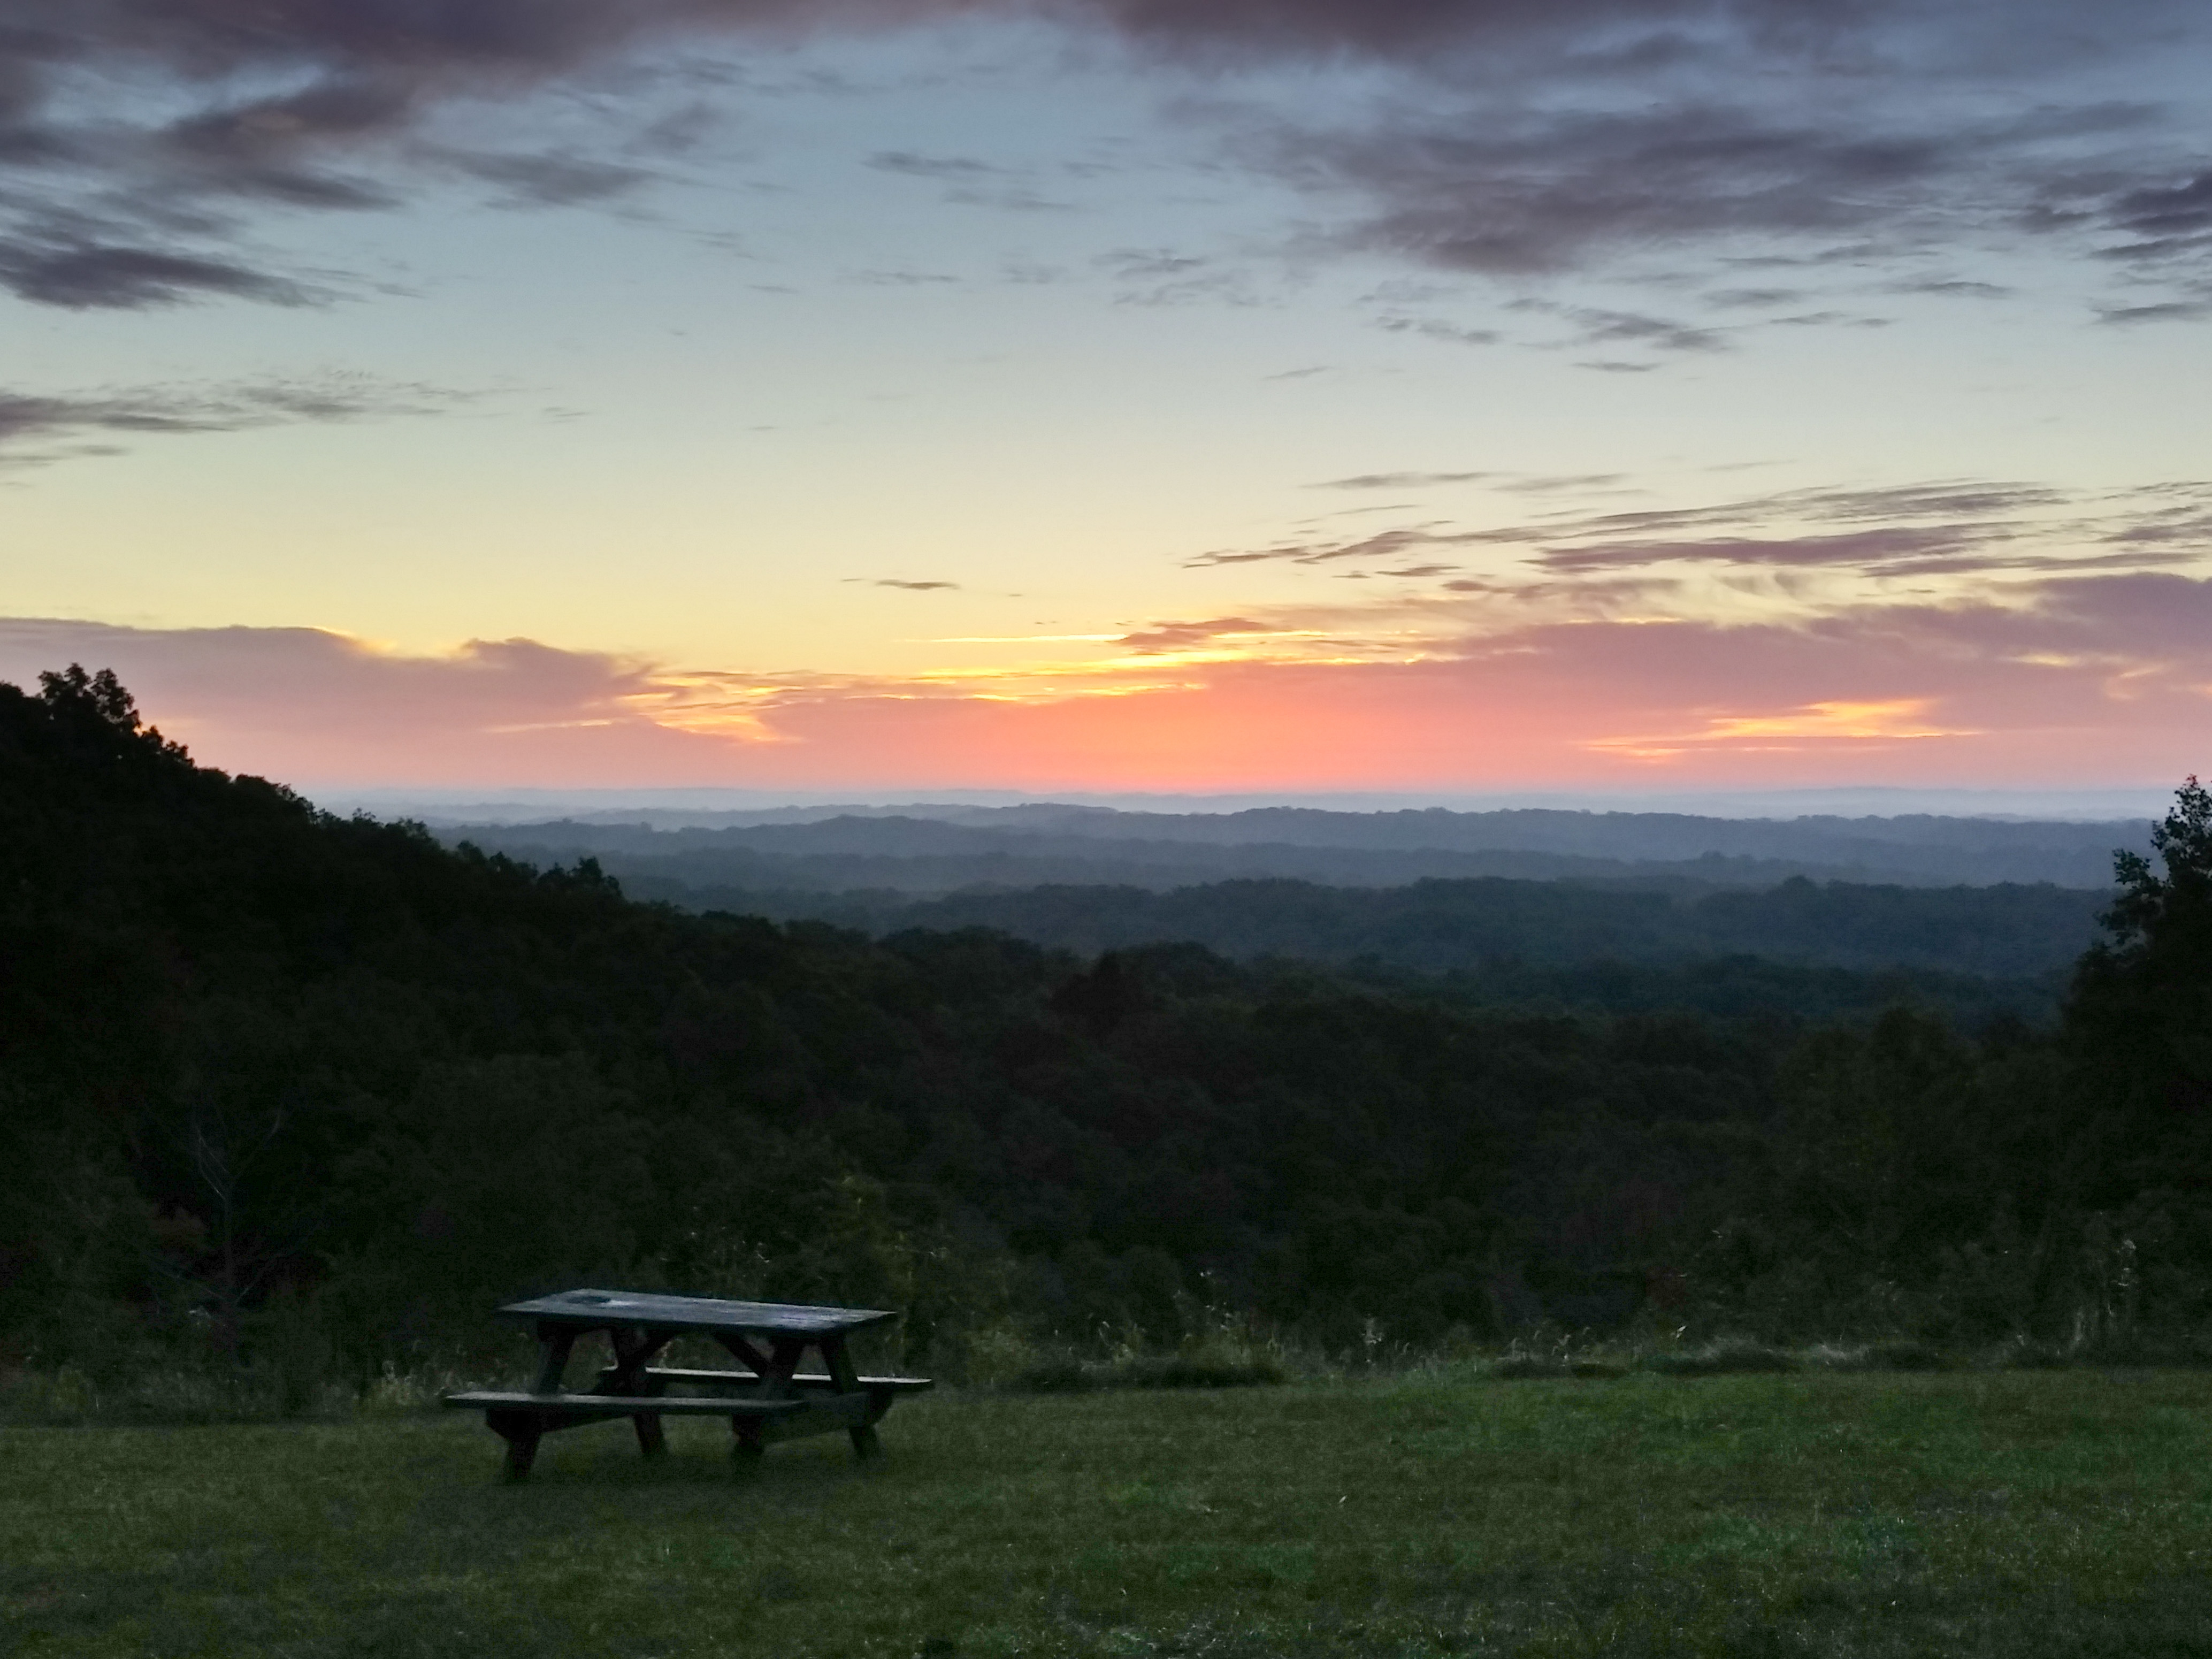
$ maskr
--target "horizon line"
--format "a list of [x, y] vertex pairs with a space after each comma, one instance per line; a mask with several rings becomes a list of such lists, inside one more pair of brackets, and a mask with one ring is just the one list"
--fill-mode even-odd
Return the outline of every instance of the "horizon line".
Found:
[[799, 790], [717, 787], [411, 787], [391, 785], [300, 789], [326, 810], [434, 817], [447, 823], [493, 821], [519, 813], [641, 811], [725, 815], [844, 808], [875, 813], [899, 807], [981, 810], [1054, 806], [1134, 814], [1226, 815], [1253, 810], [1285, 809], [1370, 814], [1429, 811], [1476, 813], [1533, 810], [1742, 818], [1935, 817], [2087, 823], [2155, 818], [2172, 803], [2172, 784], [2093, 787], [1954, 787], [1863, 785], [1729, 790], [1243, 791], [1219, 793], [885, 787]]

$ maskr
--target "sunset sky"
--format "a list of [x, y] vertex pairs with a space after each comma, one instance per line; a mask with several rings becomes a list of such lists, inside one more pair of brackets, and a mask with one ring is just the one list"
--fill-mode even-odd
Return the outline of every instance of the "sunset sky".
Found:
[[76, 661], [117, 668], [150, 716], [206, 762], [323, 789], [717, 786], [761, 790], [1636, 792], [1854, 785], [1999, 788], [2166, 787], [2212, 760], [2212, 5], [2181, 0], [0, 0], [0, 679]]

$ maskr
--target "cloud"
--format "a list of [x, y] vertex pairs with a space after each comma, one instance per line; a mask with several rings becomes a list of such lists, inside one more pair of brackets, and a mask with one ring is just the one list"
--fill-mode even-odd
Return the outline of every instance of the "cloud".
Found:
[[1347, 53], [1424, 60], [1534, 43], [1566, 46], [1592, 70], [1631, 73], [1679, 61], [1700, 51], [1697, 32], [1720, 26], [1779, 44], [1832, 39], [1855, 23], [1892, 9], [1856, 0], [1841, 6], [1810, 0], [1101, 0], [1092, 9], [1140, 39], [1224, 59], [1257, 54], [1298, 53], [1320, 57]]
[[1263, 613], [1158, 623], [1109, 642], [1119, 657], [1083, 669], [909, 677], [833, 677], [689, 668], [510, 638], [411, 653], [315, 629], [136, 629], [58, 619], [0, 619], [0, 679], [29, 684], [44, 667], [113, 665], [152, 720], [210, 763], [318, 788], [349, 785], [936, 785], [939, 787], [1442, 787], [1637, 783], [2162, 783], [2200, 769], [2212, 705], [2212, 581], [2155, 573], [2037, 577], [1998, 599], [1885, 599], [1791, 617], [1729, 622], [1662, 615], [1517, 622], [1510, 612], [1419, 641], [1361, 641]]
[[1954, 297], [1993, 300], [2010, 297], [2016, 290], [2006, 286], [1984, 281], [1954, 277], [1932, 277], [1898, 281], [1889, 285], [1889, 291], [1900, 294], [1921, 294]]
[[1313, 489], [1350, 490], [1386, 489], [1395, 490], [1462, 483], [1494, 478], [1502, 476], [1492, 472], [1472, 471], [1457, 472], [1433, 472], [1406, 471], [1363, 474], [1310, 485]]
[[[1752, 8], [1705, 7], [1674, 11], [1695, 43], [1668, 58], [1593, 58], [1598, 9], [1568, 6], [1559, 15], [1568, 39], [1503, 36], [1480, 58], [1439, 52], [1370, 104], [1271, 110], [1257, 99], [1221, 115], [1243, 161], [1299, 188], [1327, 216], [1312, 245], [1382, 253], [1510, 283], [1602, 270], [1633, 271], [1682, 248], [1813, 274], [1826, 264], [1892, 270], [1898, 290], [2003, 298], [2003, 285], [1912, 270], [1937, 258], [2037, 246], [2124, 266], [2136, 281], [2194, 283], [2212, 265], [2212, 167], [2206, 165], [2201, 106], [2111, 100], [2084, 71], [2168, 52], [2212, 50], [2203, 16], [2155, 0], [2132, 0], [2075, 37], [2076, 61], [2049, 49], [2069, 33], [2056, 9], [2030, 7], [2009, 44], [1981, 29], [1974, 5], [1931, 2], [1830, 8], [1824, 27], [1765, 28]], [[1709, 301], [1723, 308], [1783, 304], [1803, 292], [1792, 288], [1720, 289]], [[1607, 334], [1609, 319], [1591, 316], [1589, 337], [1664, 339], [1658, 331]], [[1676, 347], [1711, 350], [1721, 340], [1686, 325]], [[1822, 321], [1856, 320], [1832, 306], [1806, 313]]]
[[1042, 196], [1010, 169], [969, 157], [930, 155], [903, 150], [878, 152], [869, 157], [866, 165], [878, 171], [944, 184], [943, 199], [954, 204], [994, 208], [1013, 211], [1063, 210], [1070, 204]]
[[2178, 182], [2140, 186], [2122, 191], [2107, 202], [2103, 216], [2112, 228], [2138, 240], [2122, 252], [2142, 256], [2201, 247], [2212, 237], [2212, 168]]
[[[405, 142], [438, 110], [463, 99], [510, 96], [589, 64], [632, 41], [680, 27], [790, 24], [823, 9], [799, 3], [694, 3], [694, 0], [282, 0], [249, 7], [227, 0], [10, 0], [0, 36], [0, 283], [30, 302], [127, 310], [220, 296], [296, 304], [311, 295], [307, 284], [249, 261], [236, 248], [247, 210], [360, 210], [391, 206], [399, 197], [387, 176], [410, 169]], [[467, 173], [500, 186], [508, 202], [545, 206], [599, 202], [635, 189], [645, 178], [638, 168], [587, 155], [454, 152], [432, 144], [410, 159]]]
[[1495, 344], [1503, 337], [1499, 331], [1464, 326], [1437, 319], [1426, 319], [1401, 316], [1386, 316], [1376, 319], [1374, 325], [1389, 332], [1411, 333], [1453, 343], [1481, 346]]
[[[2021, 483], [1966, 481], [1892, 487], [1802, 489], [1696, 506], [1553, 515], [1534, 520], [1469, 527], [1430, 521], [1350, 538], [1290, 540], [1266, 548], [1212, 550], [1186, 562], [1194, 568], [1267, 562], [1314, 566], [1380, 562], [1437, 548], [1496, 549], [1552, 577], [1571, 577], [1689, 564], [1768, 570], [1826, 568], [1887, 578], [2087, 568], [2180, 566], [2212, 557], [2212, 483], [2186, 482], [2113, 492], [2075, 491]], [[1522, 481], [1522, 489], [1612, 485], [1614, 474], [1580, 479]]]
[[1222, 655], [1155, 668], [1153, 657], [1240, 636], [1342, 641], [1254, 616], [1165, 623], [1121, 638], [1122, 660], [1088, 672], [837, 678], [690, 669], [524, 640], [470, 641], [441, 653], [410, 653], [314, 629], [138, 629], [82, 621], [0, 619], [0, 678], [19, 684], [71, 661], [116, 668], [151, 719], [210, 763], [305, 785], [876, 787], [1409, 789], [1635, 783], [2163, 783], [2202, 769], [2212, 693], [2212, 580], [2136, 573], [2034, 580], [2005, 602], [1875, 602], [1784, 621], [1643, 617], [1510, 623], [1436, 637], [1419, 650], [1346, 660]]
[[447, 151], [442, 154], [459, 171], [501, 187], [503, 205], [520, 207], [559, 207], [601, 203], [635, 192], [660, 176], [650, 169], [561, 154], [504, 154]]
[[0, 678], [27, 685], [40, 671], [74, 661], [115, 667], [151, 720], [209, 763], [311, 785], [344, 776], [496, 782], [572, 769], [603, 769], [614, 777], [680, 771], [690, 749], [713, 745], [655, 725], [632, 705], [659, 689], [642, 665], [604, 653], [568, 652], [528, 641], [471, 641], [447, 653], [414, 656], [321, 629], [232, 628], [153, 630], [62, 620], [0, 620]]
[[961, 584], [948, 580], [851, 578], [847, 580], [879, 587], [919, 592], [959, 590]]
[[[2173, 55], [2202, 42], [2202, 10], [2179, 0], [2110, 0], [2093, 10], [2048, 0], [1993, 7], [1967, 0], [9, 0], [0, 51], [0, 282], [33, 303], [130, 309], [222, 296], [297, 304], [311, 286], [240, 251], [251, 210], [361, 211], [391, 205], [425, 164], [484, 179], [512, 205], [575, 206], [631, 198], [654, 177], [631, 161], [567, 149], [460, 152], [422, 140], [443, 110], [518, 98], [636, 51], [706, 36], [770, 43], [811, 33], [889, 29], [983, 15], [1105, 29], [1138, 45], [1140, 67], [1214, 72], [1289, 57], [1331, 69], [1364, 63], [1396, 81], [1346, 79], [1346, 96], [1245, 126], [1245, 159], [1351, 207], [1337, 240], [1474, 273], [1513, 276], [1563, 270], [1670, 244], [1753, 237], [1817, 252], [1850, 240], [1895, 251], [1993, 234], [2089, 238], [2132, 268], [2201, 270], [2212, 244], [2212, 169], [2161, 132], [2160, 110], [2071, 95], [2066, 73]], [[871, 165], [947, 184], [987, 206], [1054, 206], [994, 179], [986, 161], [885, 150]], [[707, 117], [638, 101], [629, 153], [679, 153]], [[1363, 85], [1388, 88], [1373, 118], [1322, 124], [1312, 111], [1352, 107]], [[1990, 117], [1992, 90], [2027, 114]]]
[[1740, 109], [1693, 106], [1628, 112], [1531, 112], [1476, 107], [1455, 116], [1396, 116], [1359, 131], [1276, 131], [1270, 155], [1255, 155], [1311, 190], [1347, 193], [1376, 204], [1342, 233], [1343, 240], [1454, 269], [1505, 277], [1562, 272], [1633, 246], [1742, 235], [1834, 238], [1895, 228], [1925, 210], [1927, 189], [1945, 170], [1949, 151], [1939, 137], [1826, 131]]
[[2112, 307], [2100, 308], [2099, 321], [2106, 325], [2125, 325], [2177, 321], [2191, 322], [2212, 319], [2212, 296], [2203, 300], [2168, 301], [2128, 307]]
[[1768, 308], [1777, 306], [1794, 303], [1804, 297], [1802, 290], [1791, 289], [1764, 288], [1744, 288], [1714, 291], [1704, 296], [1708, 304], [1723, 308]]
[[867, 286], [912, 288], [956, 285], [963, 280], [955, 274], [900, 269], [861, 270], [853, 274], [849, 280]]
[[1719, 331], [1644, 313], [1568, 305], [1535, 298], [1524, 298], [1510, 303], [1509, 309], [1557, 314], [1577, 330], [1573, 337], [1559, 343], [1571, 347], [1616, 343], [1638, 344], [1672, 353], [1707, 353], [1729, 349], [1733, 342]]
[[1498, 489], [1511, 493], [1548, 494], [1571, 491], [1579, 493], [1604, 489], [1623, 483], [1626, 476], [1619, 473], [1597, 473], [1594, 474], [1546, 475], [1513, 479], [1498, 485]]
[[1203, 621], [1158, 623], [1121, 637], [1116, 643], [1127, 649], [1141, 653], [1182, 652], [1200, 648], [1224, 638], [1273, 635], [1281, 631], [1266, 623], [1237, 616]]
[[392, 383], [360, 375], [330, 374], [190, 388], [167, 387], [110, 388], [86, 393], [45, 394], [0, 391], [0, 465], [21, 467], [110, 449], [115, 437], [232, 432], [283, 424], [340, 422], [362, 419], [440, 414], [472, 394], [426, 385]]
[[311, 291], [296, 283], [254, 270], [230, 260], [181, 254], [148, 247], [58, 239], [45, 242], [19, 235], [0, 237], [0, 283], [25, 301], [69, 309], [147, 309], [214, 296], [247, 298], [285, 306], [307, 303]]
[[1426, 546], [1461, 544], [1487, 539], [1486, 532], [1444, 532], [1418, 526], [1340, 542], [1291, 542], [1265, 549], [1213, 550], [1185, 561], [1191, 568], [1273, 562], [1315, 565], [1352, 560], [1392, 556]]
[[1583, 548], [1553, 548], [1545, 552], [1540, 562], [1551, 570], [1574, 573], [1678, 562], [1753, 565], [1769, 568], [1837, 566], [1893, 570], [1902, 560], [1911, 569], [1933, 555], [1953, 555], [2001, 538], [2002, 533], [1985, 526], [1963, 525], [1931, 526], [1893, 526], [1853, 532], [1784, 538], [1721, 537], [1701, 540], [1641, 542], [1623, 539]]
[[1002, 176], [1003, 170], [990, 164], [967, 157], [935, 157], [908, 151], [883, 151], [868, 157], [867, 166], [877, 170], [930, 179], [966, 181]]

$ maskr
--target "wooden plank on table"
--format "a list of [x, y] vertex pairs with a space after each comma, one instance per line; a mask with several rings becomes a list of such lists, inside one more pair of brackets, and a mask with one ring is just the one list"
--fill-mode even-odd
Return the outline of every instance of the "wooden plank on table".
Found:
[[[757, 1386], [763, 1378], [755, 1373], [719, 1370], [652, 1367], [641, 1373], [646, 1378], [666, 1383], [702, 1387], [722, 1386], [749, 1388]], [[933, 1379], [912, 1377], [861, 1376], [854, 1379], [859, 1387], [872, 1391], [917, 1392], [934, 1388]], [[802, 1391], [836, 1389], [833, 1377], [819, 1373], [798, 1373], [790, 1379], [791, 1386]], [[603, 1384], [613, 1378], [612, 1367], [601, 1372], [600, 1380]]]
[[899, 1316], [893, 1311], [798, 1304], [781, 1304], [581, 1288], [508, 1304], [496, 1310], [501, 1317], [599, 1328], [621, 1325], [652, 1331], [728, 1332], [812, 1339], [849, 1333], [891, 1322]]
[[441, 1403], [449, 1407], [587, 1419], [660, 1413], [724, 1416], [744, 1415], [775, 1418], [806, 1409], [809, 1402], [800, 1400], [686, 1396], [627, 1396], [606, 1395], [548, 1395], [518, 1392], [480, 1390], [447, 1395]]

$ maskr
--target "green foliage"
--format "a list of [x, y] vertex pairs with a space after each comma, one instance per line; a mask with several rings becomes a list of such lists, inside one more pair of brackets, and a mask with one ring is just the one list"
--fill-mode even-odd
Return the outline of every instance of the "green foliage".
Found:
[[[417, 826], [331, 817], [276, 785], [207, 769], [143, 723], [113, 677], [70, 670], [0, 695], [0, 1367], [74, 1368], [110, 1390], [136, 1374], [253, 1376], [289, 1409], [315, 1410], [324, 1381], [520, 1361], [488, 1310], [516, 1295], [586, 1282], [896, 1307], [907, 1317], [880, 1359], [957, 1376], [1017, 1341], [1094, 1368], [1127, 1352], [1192, 1358], [1226, 1314], [1319, 1352], [1357, 1357], [1644, 1321], [1777, 1342], [1815, 1334], [2110, 1347], [2212, 1314], [2212, 1212], [2202, 1099], [2208, 811], [2193, 783], [2160, 836], [2164, 873], [2124, 861], [2114, 943], [2083, 964], [2062, 1042], [1998, 1018], [1972, 1039], [1929, 1012], [1887, 1011], [1816, 970], [1736, 962], [1662, 970], [1584, 963], [1540, 981], [1231, 961], [1194, 945], [1145, 944], [1086, 960], [977, 929], [890, 937], [632, 903], [591, 863], [546, 871], [436, 843]], [[1778, 900], [1836, 926], [1832, 900], [1809, 887]]]
[[[2089, 951], [2080, 964], [2068, 1016], [2077, 1048], [2097, 1063], [2123, 1074], [2127, 1109], [2152, 1121], [2203, 1120], [2212, 1114], [2212, 793], [2191, 775], [2152, 838], [2163, 872], [2139, 854], [2123, 851], [2115, 857], [2120, 896], [2103, 918], [2108, 938]], [[2192, 1136], [2189, 1150], [2201, 1154], [2202, 1145]]]
[[[1597, 961], [1645, 966], [1731, 956], [1866, 973], [2030, 981], [2063, 969], [2093, 939], [2105, 893], [2037, 884], [1918, 888], [1794, 877], [1761, 889], [1706, 888], [1693, 883], [1431, 878], [1391, 887], [1328, 886], [1293, 879], [1237, 879], [1157, 891], [1133, 886], [982, 887], [926, 901], [892, 895], [818, 896], [817, 910], [873, 932], [991, 927], [1047, 945], [1093, 954], [1166, 939], [1194, 942], [1238, 960], [1279, 957], [1485, 977], [1509, 969], [1530, 978]], [[647, 881], [647, 888], [697, 908], [802, 904], [794, 894], [704, 892]]]

